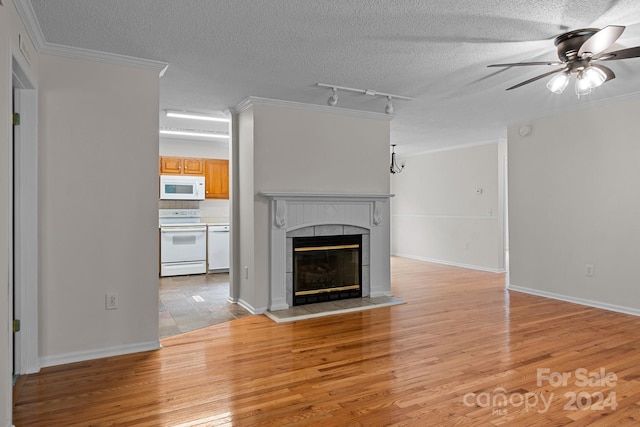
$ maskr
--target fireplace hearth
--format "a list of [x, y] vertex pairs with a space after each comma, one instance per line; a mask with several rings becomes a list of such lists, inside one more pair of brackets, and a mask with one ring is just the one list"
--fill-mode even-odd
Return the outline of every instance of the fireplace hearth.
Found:
[[304, 237], [293, 238], [293, 305], [299, 305], [353, 298], [362, 298], [362, 234], [354, 235], [339, 235]]

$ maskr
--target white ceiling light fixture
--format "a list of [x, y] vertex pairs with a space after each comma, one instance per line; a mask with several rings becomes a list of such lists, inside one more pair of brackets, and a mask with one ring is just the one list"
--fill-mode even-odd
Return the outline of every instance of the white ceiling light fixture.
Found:
[[590, 83], [588, 79], [584, 77], [584, 72], [580, 71], [577, 76], [575, 87], [575, 92], [578, 97], [590, 94], [592, 89]]
[[583, 70], [583, 77], [591, 88], [595, 88], [603, 84], [607, 80], [607, 76], [604, 71], [600, 69], [597, 65], [591, 65]]
[[549, 81], [546, 86], [550, 91], [560, 95], [564, 91], [567, 86], [569, 82], [570, 77], [569, 72], [563, 72], [565, 73], [558, 74], [551, 79]]
[[332, 95], [328, 98], [327, 104], [334, 107], [337, 103], [337, 91], [338, 89], [346, 91], [354, 92], [372, 96], [378, 96], [387, 98], [387, 103], [385, 107], [385, 114], [393, 114], [394, 109], [391, 101], [392, 99], [407, 100], [413, 100], [415, 98], [374, 91], [370, 89], [360, 89], [328, 84], [321, 83], [317, 83], [316, 86], [320, 87], [324, 87], [332, 89]]
[[210, 138], [229, 139], [229, 134], [216, 132], [204, 131], [184, 129], [177, 129], [161, 128], [159, 132], [164, 135], [180, 136], [201, 137]]
[[230, 119], [217, 117], [201, 113], [190, 112], [186, 111], [166, 110], [166, 116], [168, 117], [188, 119], [206, 121], [219, 122], [223, 122], [228, 123]]

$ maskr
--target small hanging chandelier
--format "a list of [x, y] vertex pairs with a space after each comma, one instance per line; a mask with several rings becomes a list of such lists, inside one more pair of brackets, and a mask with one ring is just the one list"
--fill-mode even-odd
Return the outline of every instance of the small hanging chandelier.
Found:
[[392, 144], [392, 151], [390, 169], [390, 173], [393, 174], [399, 173], [404, 169], [405, 165], [403, 162], [399, 167], [397, 163], [396, 164], [395, 153], [395, 148], [396, 144]]

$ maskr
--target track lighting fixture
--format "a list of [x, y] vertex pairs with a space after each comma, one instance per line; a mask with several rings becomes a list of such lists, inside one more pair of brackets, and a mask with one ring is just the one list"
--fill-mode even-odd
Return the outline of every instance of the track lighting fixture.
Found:
[[387, 102], [384, 110], [386, 114], [393, 114], [394, 108], [392, 103], [392, 99], [409, 100], [413, 100], [414, 98], [399, 95], [395, 95], [386, 93], [378, 92], [374, 90], [366, 89], [359, 89], [328, 84], [318, 83], [316, 85], [320, 87], [326, 87], [332, 89], [332, 95], [328, 98], [327, 103], [330, 106], [336, 106], [338, 98], [337, 91], [338, 89], [346, 91], [354, 92], [372, 96], [379, 96], [387, 98]]
[[401, 165], [402, 166], [398, 166], [396, 162], [395, 155], [395, 148], [396, 144], [392, 144], [392, 151], [390, 169], [390, 173], [393, 174], [399, 173], [404, 169], [405, 165], [403, 162]]
[[385, 107], [385, 113], [388, 114], [393, 114], [393, 110], [394, 111], [392, 103], [391, 98], [389, 95], [387, 98], [388, 99], [387, 103]]
[[328, 105], [331, 106], [336, 106], [338, 99], [337, 90], [335, 87], [331, 89], [333, 90], [333, 91], [327, 102]]

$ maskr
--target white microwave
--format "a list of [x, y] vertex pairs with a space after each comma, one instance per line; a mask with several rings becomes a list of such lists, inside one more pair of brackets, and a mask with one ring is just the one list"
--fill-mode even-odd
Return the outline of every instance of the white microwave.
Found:
[[160, 200], [205, 200], [205, 177], [203, 176], [166, 175], [160, 175]]

